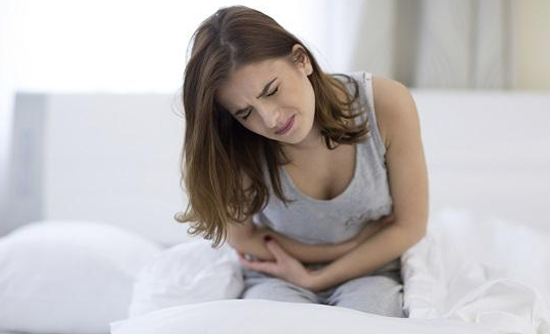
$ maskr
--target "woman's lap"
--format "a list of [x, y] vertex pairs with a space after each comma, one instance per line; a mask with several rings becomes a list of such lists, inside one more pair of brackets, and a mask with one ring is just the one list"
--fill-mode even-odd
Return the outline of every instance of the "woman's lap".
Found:
[[243, 272], [245, 280], [245, 288], [240, 298], [245, 299], [260, 299], [304, 303], [317, 303], [348, 308], [368, 313], [394, 317], [405, 317], [403, 310], [403, 287], [399, 268], [390, 271], [376, 272], [371, 275], [362, 276], [345, 282], [337, 286], [316, 293], [281, 279], [262, 273], [243, 268]]
[[396, 277], [396, 274], [400, 276], [399, 272], [390, 272], [367, 276], [364, 276], [350, 280], [336, 287], [331, 289], [330, 294], [326, 300], [327, 305], [338, 306], [358, 310], [368, 313], [400, 318], [405, 317], [403, 309], [403, 286], [400, 277]]

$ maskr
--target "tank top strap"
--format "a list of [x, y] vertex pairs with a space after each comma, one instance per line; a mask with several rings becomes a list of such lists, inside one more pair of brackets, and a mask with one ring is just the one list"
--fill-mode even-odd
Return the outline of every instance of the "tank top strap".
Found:
[[377, 153], [381, 159], [386, 155], [386, 149], [379, 130], [374, 105], [374, 100], [372, 79], [373, 77], [371, 73], [362, 71], [360, 72], [356, 72], [349, 74], [358, 82], [359, 88], [359, 102], [358, 110], [363, 111], [368, 111], [357, 118], [361, 121], [368, 120], [369, 134], [372, 140]]

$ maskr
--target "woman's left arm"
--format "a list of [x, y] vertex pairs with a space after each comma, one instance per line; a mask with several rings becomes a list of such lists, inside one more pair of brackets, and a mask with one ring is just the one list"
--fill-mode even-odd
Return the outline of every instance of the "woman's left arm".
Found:
[[393, 201], [393, 212], [395, 219], [394, 223], [387, 226], [346, 254], [318, 271], [312, 272], [309, 289], [320, 291], [351, 279], [369, 274], [401, 256], [408, 249], [420, 241], [425, 235], [427, 229], [428, 213], [428, 182], [427, 169], [421, 139], [418, 113], [413, 99], [408, 89], [396, 81], [379, 77], [373, 77], [373, 88], [375, 107], [379, 129], [386, 148], [386, 161], [391, 194]]

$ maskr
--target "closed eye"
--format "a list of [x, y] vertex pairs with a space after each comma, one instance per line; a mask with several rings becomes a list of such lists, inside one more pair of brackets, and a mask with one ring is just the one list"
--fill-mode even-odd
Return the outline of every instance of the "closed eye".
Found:
[[279, 87], [275, 88], [277, 89], [273, 89], [275, 90], [271, 93], [266, 95], [267, 96], [271, 96], [275, 94], [278, 90]]
[[[245, 116], [241, 117], [244, 119], [242, 120], [246, 120], [250, 115], [252, 111], [250, 108], [248, 112]], [[277, 89], [276, 87], [272, 93], [265, 95], [267, 96], [271, 96], [277, 93], [279, 87], [277, 87]]]

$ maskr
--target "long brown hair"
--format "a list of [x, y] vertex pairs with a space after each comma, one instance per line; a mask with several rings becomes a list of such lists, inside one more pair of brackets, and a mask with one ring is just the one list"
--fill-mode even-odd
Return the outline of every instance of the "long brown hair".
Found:
[[[241, 223], [249, 216], [262, 210], [267, 204], [270, 195], [261, 164], [266, 164], [275, 195], [286, 204], [289, 200], [284, 196], [279, 179], [279, 166], [290, 162], [277, 142], [256, 134], [244, 127], [217, 102], [215, 97], [218, 90], [233, 71], [248, 64], [281, 57], [291, 57], [294, 62], [306, 53], [313, 67], [313, 73], [308, 76], [315, 94], [315, 112], [314, 121], [319, 127], [325, 143], [330, 150], [341, 144], [351, 144], [365, 139], [368, 130], [367, 121], [355, 126], [351, 120], [360, 115], [351, 113], [353, 102], [358, 98], [358, 85], [352, 77], [338, 73], [354, 84], [355, 92], [350, 94], [342, 82], [334, 77], [323, 72], [309, 50], [294, 36], [283, 28], [272, 18], [256, 10], [241, 6], [233, 6], [220, 9], [201, 23], [191, 39], [193, 46], [185, 71], [182, 97], [186, 122], [184, 144], [181, 156], [181, 185], [187, 192], [189, 201], [185, 212], [177, 212], [174, 218], [179, 222], [192, 224], [187, 233], [194, 236], [199, 234], [209, 240], [214, 239], [213, 248], [226, 240], [228, 223]], [[296, 44], [303, 46], [302, 54], [292, 54], [292, 47]], [[341, 102], [334, 89], [340, 90], [346, 98]], [[245, 174], [251, 182], [246, 189], [243, 180]]]

